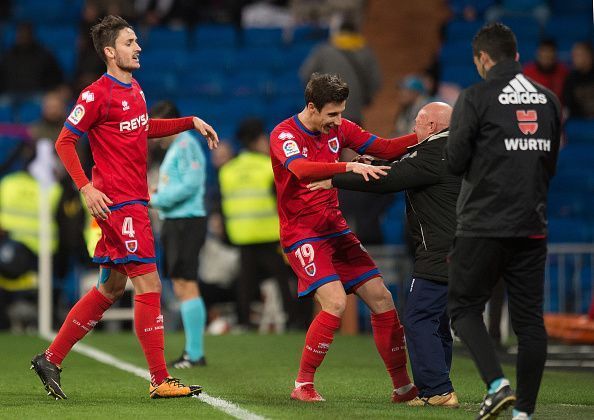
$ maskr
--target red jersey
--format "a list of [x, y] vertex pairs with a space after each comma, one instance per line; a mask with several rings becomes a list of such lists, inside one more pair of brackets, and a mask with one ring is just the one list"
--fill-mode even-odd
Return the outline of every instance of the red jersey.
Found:
[[326, 134], [309, 131], [295, 115], [285, 120], [275, 127], [270, 136], [270, 151], [275, 181], [280, 227], [281, 244], [287, 253], [301, 243], [314, 241], [342, 235], [351, 232], [339, 208], [337, 189], [311, 191], [306, 187], [309, 181], [305, 180], [300, 181], [287, 167], [294, 159], [305, 159], [316, 162], [332, 163], [338, 162], [342, 148], [350, 148], [362, 155], [377, 138], [354, 123], [346, 119], [342, 119], [342, 124]]
[[123, 83], [105, 72], [103, 76], [82, 91], [73, 109], [65, 122], [64, 126], [80, 137], [87, 132], [95, 165], [92, 172], [93, 186], [104, 193], [112, 200], [114, 205], [133, 200], [149, 201], [147, 178], [147, 135], [149, 119], [144, 95], [138, 83], [133, 79], [131, 84]]

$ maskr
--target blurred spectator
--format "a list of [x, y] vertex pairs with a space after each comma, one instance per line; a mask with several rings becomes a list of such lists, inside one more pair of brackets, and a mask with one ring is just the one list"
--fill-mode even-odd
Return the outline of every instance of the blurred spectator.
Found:
[[570, 117], [583, 118], [594, 118], [594, 81], [593, 52], [592, 45], [587, 42], [577, 42], [572, 49], [572, 64], [573, 68], [567, 77], [564, 88], [564, 103], [568, 110]]
[[528, 64], [524, 67], [524, 74], [539, 83], [551, 90], [555, 93], [560, 100], [563, 98], [563, 87], [567, 76], [569, 72], [568, 68], [562, 63], [558, 61], [557, 52], [557, 47], [555, 41], [551, 39], [545, 39], [539, 43], [536, 53], [536, 60]]
[[[4, 267], [0, 276], [0, 329], [5, 329], [9, 327], [8, 317], [11, 312], [11, 306], [20, 308], [13, 312], [10, 322], [13, 328], [22, 321], [26, 324], [35, 321], [36, 310], [31, 311], [35, 304], [36, 278], [36, 256], [39, 251], [39, 204], [40, 184], [33, 176], [29, 170], [31, 162], [35, 159], [36, 153], [35, 145], [32, 141], [23, 144], [19, 158], [24, 161], [26, 169], [12, 173], [2, 178], [0, 182], [0, 226], [6, 240], [6, 235], [15, 243], [16, 257], [26, 254], [32, 256], [24, 260], [9, 257], [4, 249], [2, 259], [9, 259], [3, 263], [19, 264], [19, 266], [12, 266]], [[49, 193], [53, 240], [51, 244], [52, 251], [56, 250], [57, 245], [55, 213], [61, 190], [59, 186], [54, 184]], [[26, 314], [33, 314], [33, 320]], [[14, 319], [24, 317], [28, 319]]]
[[350, 90], [348, 101], [348, 106], [342, 116], [358, 124], [363, 126], [363, 109], [371, 103], [381, 84], [381, 78], [379, 66], [376, 56], [367, 45], [364, 37], [358, 30], [353, 19], [349, 18], [343, 22], [338, 32], [331, 37], [330, 41], [316, 48], [309, 56], [300, 68], [300, 76], [304, 84], [314, 72], [325, 73], [337, 73], [348, 85]]
[[496, 3], [496, 0], [449, 0], [449, 5], [454, 18], [461, 18], [464, 20], [469, 21], [482, 20], [486, 11]]
[[261, 281], [273, 276], [278, 284], [289, 325], [297, 322], [296, 293], [291, 292], [290, 285], [294, 280], [290, 269], [284, 260], [279, 241], [279, 224], [274, 187], [274, 180], [269, 153], [269, 140], [264, 128], [264, 123], [259, 119], [250, 118], [243, 121], [239, 126], [237, 137], [245, 148], [239, 155], [222, 166], [219, 173], [223, 214], [226, 221], [226, 230], [231, 243], [239, 247], [241, 267], [237, 289], [238, 323], [245, 328], [252, 328], [251, 317], [251, 303], [259, 294], [259, 286]]
[[63, 95], [59, 92], [55, 91], [50, 91], [42, 98], [42, 113], [41, 120], [35, 122], [29, 127], [29, 131], [32, 138], [36, 140], [44, 138], [55, 141], [63, 127], [63, 125], [67, 115], [67, 105]]
[[398, 104], [400, 107], [400, 111], [397, 116], [395, 122], [393, 135], [399, 136], [411, 133], [415, 125], [415, 118], [420, 109], [431, 101], [424, 83], [420, 76], [416, 75], [409, 75], [403, 79], [400, 85], [400, 89], [398, 97]]
[[547, 0], [498, 0], [495, 5], [491, 7], [486, 11], [485, 16], [486, 20], [490, 22], [498, 21], [505, 17], [525, 17], [527, 16], [536, 19], [541, 26], [545, 24], [550, 15], [550, 9]]
[[362, 24], [365, 12], [366, 0], [291, 0], [289, 5], [293, 18], [297, 24], [310, 23], [321, 25], [329, 25], [332, 31], [337, 30], [345, 19], [350, 19], [357, 27]]
[[244, 28], [269, 28], [288, 27], [292, 22], [292, 17], [284, 2], [270, 1], [257, 1], [242, 8], [241, 15], [241, 26]]
[[63, 78], [62, 72], [55, 57], [35, 38], [32, 26], [27, 23], [22, 23], [17, 26], [15, 44], [8, 50], [0, 60], [0, 92], [14, 94], [33, 94], [43, 92], [56, 87], [62, 82]]

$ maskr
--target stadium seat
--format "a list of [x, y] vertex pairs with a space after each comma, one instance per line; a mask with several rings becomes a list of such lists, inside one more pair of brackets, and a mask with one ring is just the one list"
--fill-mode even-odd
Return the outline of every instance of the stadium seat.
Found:
[[292, 33], [292, 44], [296, 45], [300, 44], [304, 44], [309, 45], [317, 43], [326, 41], [329, 36], [329, 28], [325, 28], [309, 25], [302, 25], [295, 28]]
[[178, 48], [158, 48], [148, 47], [143, 49], [140, 55], [140, 62], [142, 67], [141, 71], [152, 70], [159, 71], [163, 66], [164, 60], [167, 60], [167, 66], [168, 70], [181, 71], [187, 71], [188, 67], [189, 53], [186, 49]]
[[566, 14], [578, 14], [582, 13], [586, 15], [592, 14], [592, 6], [591, 2], [583, 0], [548, 0], [551, 6], [552, 11], [555, 15]]
[[281, 49], [266, 47], [253, 47], [251, 48], [243, 48], [236, 51], [237, 68], [242, 70], [240, 71], [251, 70], [276, 71], [283, 68], [282, 58], [284, 56]]
[[79, 32], [77, 27], [73, 25], [51, 25], [43, 24], [35, 27], [35, 34], [40, 42], [49, 49], [55, 52], [64, 49], [74, 49], [78, 39]]
[[466, 41], [447, 42], [442, 45], [439, 54], [439, 61], [442, 66], [456, 66], [473, 65], [473, 54], [470, 40], [464, 40]]
[[236, 54], [234, 49], [223, 47], [220, 48], [212, 47], [210, 48], [200, 48], [188, 51], [186, 59], [187, 70], [192, 72], [208, 70], [208, 71], [227, 72], [234, 72], [239, 64]]
[[151, 69], [147, 68], [135, 74], [135, 77], [141, 86], [148, 100], [153, 101], [170, 97], [176, 93], [178, 88], [178, 82], [175, 73], [170, 71], [162, 71], [158, 68]]
[[12, 2], [12, 12], [13, 20], [17, 22], [30, 22], [34, 24], [60, 23], [73, 22], [80, 20], [81, 11], [84, 0], [55, 0], [51, 1], [43, 0], [20, 0]]
[[271, 80], [271, 88], [274, 95], [285, 98], [290, 97], [298, 97], [302, 99], [304, 88], [304, 86], [297, 73], [297, 69], [292, 69], [280, 74], [274, 75]]
[[592, 35], [592, 15], [591, 14], [561, 15], [555, 15], [551, 17], [545, 26], [544, 31], [546, 35], [555, 39], [559, 42], [573, 42], [590, 39]]
[[483, 22], [478, 20], [474, 21], [468, 21], [460, 19], [456, 19], [449, 22], [446, 27], [446, 35], [445, 39], [449, 42], [469, 42], [479, 30], [483, 26]]
[[592, 242], [592, 230], [589, 224], [584, 219], [570, 218], [559, 218], [549, 217], [549, 241], [552, 243], [571, 243]]
[[594, 121], [592, 120], [571, 119], [566, 122], [565, 128], [565, 132], [569, 146], [578, 145], [585, 145], [587, 144], [594, 145]]
[[462, 88], [465, 88], [482, 80], [475, 69], [474, 65], [449, 65], [447, 66], [443, 65], [441, 72], [441, 82], [448, 82], [456, 84]]
[[280, 47], [284, 43], [283, 36], [283, 30], [280, 28], [248, 28], [243, 30], [242, 35], [243, 44], [247, 47]]
[[231, 25], [217, 25], [205, 24], [203, 25], [198, 25], [193, 35], [193, 43], [195, 48], [234, 48], [237, 43], [237, 34], [235, 28]]
[[233, 96], [239, 97], [250, 96], [259, 96], [270, 95], [272, 88], [271, 75], [263, 70], [244, 70], [230, 78], [227, 88], [227, 94]]
[[203, 95], [209, 97], [217, 97], [223, 95], [227, 92], [227, 77], [222, 73], [210, 71], [208, 72], [197, 69], [197, 70], [184, 73], [180, 75], [179, 82], [180, 91], [177, 94], [190, 95], [190, 94]]
[[[0, 122], [11, 122], [13, 117], [12, 107], [11, 107], [9, 103], [8, 103], [4, 101], [0, 102]], [[1, 152], [0, 155], [1, 157]]]
[[405, 212], [405, 202], [403, 193], [397, 193], [392, 204], [385, 213], [381, 224], [382, 232], [385, 244], [393, 245], [404, 244], [405, 237], [404, 234]]
[[574, 218], [585, 217], [588, 211], [585, 201], [580, 193], [551, 189], [548, 195], [548, 199], [547, 212], [550, 217], [561, 218]]
[[32, 100], [21, 103], [16, 109], [16, 122], [22, 123], [26, 124], [34, 122], [41, 118], [41, 106], [40, 101]]
[[517, 37], [519, 45], [526, 42], [537, 43], [541, 34], [541, 28], [539, 23], [533, 16], [506, 16], [501, 19], [502, 23], [503, 23], [511, 28]]
[[143, 37], [141, 46], [154, 49], [168, 49], [175, 50], [177, 49], [184, 50], [188, 49], [189, 42], [187, 30], [183, 29], [174, 29], [164, 26], [160, 26], [158, 27], [154, 27]]

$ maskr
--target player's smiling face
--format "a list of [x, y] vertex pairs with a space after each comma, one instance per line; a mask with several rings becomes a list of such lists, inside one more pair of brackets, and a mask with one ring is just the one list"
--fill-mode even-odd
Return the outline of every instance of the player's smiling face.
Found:
[[138, 40], [133, 30], [129, 28], [125, 28], [120, 31], [118, 37], [116, 38], [114, 51], [115, 59], [115, 64], [122, 70], [130, 72], [139, 68], [140, 68], [140, 64], [139, 57], [141, 49], [138, 43]]
[[323, 108], [319, 111], [315, 109], [313, 118], [315, 122], [316, 129], [322, 133], [327, 134], [333, 129], [341, 125], [342, 121], [342, 113], [344, 112], [346, 105], [346, 101], [335, 103], [334, 102], [325, 104]]

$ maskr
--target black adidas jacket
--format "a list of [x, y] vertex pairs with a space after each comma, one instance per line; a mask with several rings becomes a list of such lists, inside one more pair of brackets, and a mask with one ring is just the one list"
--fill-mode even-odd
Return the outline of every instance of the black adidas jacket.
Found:
[[463, 175], [462, 185], [457, 204], [457, 225], [456, 236], [467, 237], [524, 237], [546, 235], [547, 219], [546, 213], [547, 195], [550, 178], [554, 175], [559, 148], [561, 112], [559, 102], [552, 92], [522, 75], [520, 64], [510, 59], [498, 63], [488, 71], [486, 80], [469, 87], [462, 92], [455, 105], [450, 126], [450, 136], [446, 148], [446, 155], [449, 168], [454, 173]]
[[377, 180], [365, 181], [359, 174], [349, 173], [335, 175], [332, 180], [334, 187], [352, 190], [385, 193], [406, 190], [406, 206], [407, 220], [416, 249], [413, 275], [420, 278], [442, 282], [448, 282], [448, 270], [446, 258], [453, 241], [456, 222], [455, 208], [461, 181], [460, 177], [451, 174], [446, 165], [443, 154], [448, 134], [447, 130], [430, 137], [417, 145], [411, 147], [408, 154], [399, 161], [392, 163], [388, 175]]

